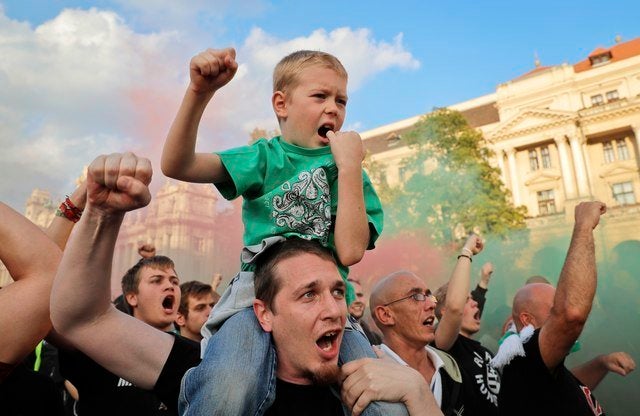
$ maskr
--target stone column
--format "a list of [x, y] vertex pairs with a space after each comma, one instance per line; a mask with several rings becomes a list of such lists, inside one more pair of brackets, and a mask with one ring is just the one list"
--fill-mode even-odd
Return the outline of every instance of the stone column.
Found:
[[514, 148], [509, 148], [511, 149], [506, 150], [508, 161], [510, 174], [511, 188], [513, 200], [513, 204], [516, 206], [520, 206], [522, 204], [520, 196], [519, 184], [517, 172], [517, 167], [515, 157], [516, 152]]
[[640, 166], [640, 124], [636, 125], [631, 126], [635, 137], [636, 151], [637, 156], [636, 157], [636, 166]]
[[585, 164], [581, 148], [580, 138], [572, 134], [569, 138], [574, 164], [575, 171], [576, 175], [576, 180], [578, 188], [578, 197], [588, 197], [590, 194], [586, 171]]
[[499, 150], [495, 152], [497, 153], [496, 154], [499, 170], [500, 168], [500, 176], [502, 181], [506, 186], [506, 174], [504, 160], [504, 154], [503, 150]]
[[560, 165], [562, 174], [566, 197], [568, 199], [572, 199], [576, 197], [576, 189], [574, 183], [573, 175], [568, 156], [566, 138], [562, 136], [558, 138], [554, 138], [558, 151], [560, 159]]

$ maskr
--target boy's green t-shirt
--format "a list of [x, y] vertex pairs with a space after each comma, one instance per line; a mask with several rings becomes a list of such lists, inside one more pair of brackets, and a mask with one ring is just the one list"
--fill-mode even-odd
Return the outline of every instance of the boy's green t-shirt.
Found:
[[[229, 182], [215, 184], [223, 197], [230, 200], [240, 196], [244, 198], [242, 216], [245, 229], [243, 239], [246, 246], [258, 244], [266, 237], [277, 235], [288, 237], [295, 236], [319, 241], [335, 253], [334, 234], [334, 222], [337, 209], [337, 197], [338, 193], [337, 168], [329, 147], [309, 149], [296, 146], [286, 142], [279, 136], [269, 140], [261, 139], [251, 145], [228, 150], [218, 153], [231, 178]], [[380, 201], [367, 175], [363, 170], [363, 181], [364, 201], [370, 228], [370, 237], [368, 249], [372, 249], [383, 227], [383, 213]], [[341, 272], [345, 278], [349, 270], [340, 264]], [[247, 265], [243, 265], [243, 270], [251, 270]]]

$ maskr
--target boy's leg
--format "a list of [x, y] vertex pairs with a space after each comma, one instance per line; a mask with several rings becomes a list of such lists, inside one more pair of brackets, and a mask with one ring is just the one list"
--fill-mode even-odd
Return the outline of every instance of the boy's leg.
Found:
[[[359, 328], [358, 324], [351, 321], [352, 317], [348, 317], [340, 350], [339, 365], [361, 358], [378, 358], [364, 333], [359, 331], [354, 328], [354, 324]], [[408, 416], [408, 412], [404, 404], [378, 401], [369, 404], [362, 414], [364, 416], [382, 416], [386, 415], [395, 416]], [[350, 414], [349, 409], [345, 409], [346, 414]]]
[[209, 341], [203, 355], [203, 360], [198, 366], [188, 370], [182, 381], [179, 405], [179, 413], [185, 416], [198, 415], [262, 415], [272, 404], [275, 398], [276, 376], [275, 370], [276, 357], [269, 333], [263, 332], [251, 308], [246, 308], [228, 319]]

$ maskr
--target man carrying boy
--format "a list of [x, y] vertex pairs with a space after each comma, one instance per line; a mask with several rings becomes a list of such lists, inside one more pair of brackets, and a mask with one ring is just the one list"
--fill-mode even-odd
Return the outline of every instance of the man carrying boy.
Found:
[[[362, 167], [364, 149], [359, 135], [354, 132], [340, 132], [346, 114], [347, 94], [347, 72], [336, 57], [322, 52], [298, 51], [282, 59], [275, 68], [272, 103], [282, 134], [270, 140], [262, 139], [252, 145], [216, 153], [195, 153], [195, 146], [198, 126], [206, 106], [216, 91], [232, 79], [238, 67], [233, 48], [204, 51], [191, 60], [190, 71], [191, 81], [167, 138], [163, 152], [162, 169], [166, 176], [192, 182], [212, 182], [227, 200], [243, 196], [244, 245], [241, 270], [214, 309], [203, 331], [203, 363], [186, 374], [183, 386], [185, 400], [190, 403], [199, 402], [201, 408], [220, 408], [223, 400], [231, 413], [258, 415], [274, 393], [274, 358], [270, 353], [270, 334], [255, 330], [255, 317], [250, 308], [254, 298], [252, 261], [265, 249], [275, 242], [294, 236], [317, 240], [332, 250], [337, 259], [342, 276], [346, 278], [348, 267], [360, 261], [366, 249], [372, 248], [382, 228], [382, 207]], [[347, 324], [340, 361], [375, 355], [363, 335], [352, 330]], [[230, 353], [237, 350], [245, 351], [244, 355]], [[220, 334], [211, 338], [216, 329]]]

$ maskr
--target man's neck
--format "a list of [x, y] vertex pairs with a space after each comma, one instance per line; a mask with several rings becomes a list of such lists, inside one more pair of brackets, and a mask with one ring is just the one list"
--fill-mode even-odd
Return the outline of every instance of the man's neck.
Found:
[[384, 344], [390, 348], [412, 368], [420, 372], [428, 383], [431, 383], [431, 380], [435, 371], [435, 367], [426, 350], [424, 344], [411, 343], [397, 337], [390, 336], [383, 339]]

